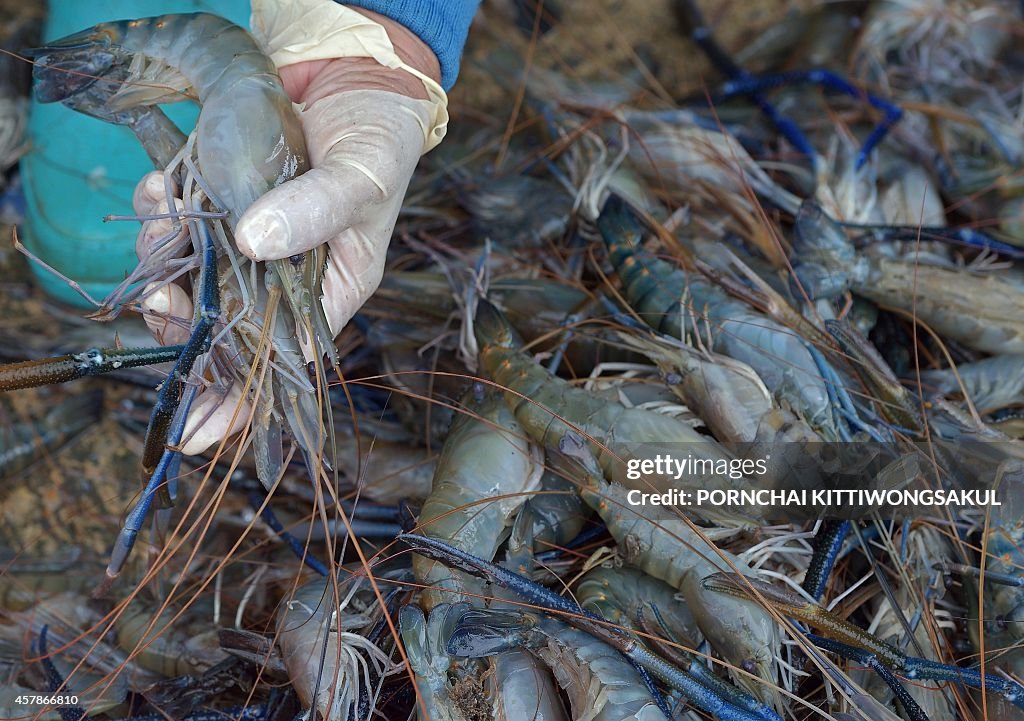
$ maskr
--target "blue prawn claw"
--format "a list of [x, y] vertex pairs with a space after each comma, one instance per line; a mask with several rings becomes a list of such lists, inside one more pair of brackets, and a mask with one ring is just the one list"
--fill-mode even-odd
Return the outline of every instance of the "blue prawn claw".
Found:
[[585, 611], [577, 604], [522, 576], [438, 540], [413, 534], [400, 534], [396, 539], [407, 544], [416, 552], [460, 570], [479, 576], [490, 582], [513, 591], [523, 597], [528, 603], [555, 611], [596, 621], [603, 622], [598, 616]]

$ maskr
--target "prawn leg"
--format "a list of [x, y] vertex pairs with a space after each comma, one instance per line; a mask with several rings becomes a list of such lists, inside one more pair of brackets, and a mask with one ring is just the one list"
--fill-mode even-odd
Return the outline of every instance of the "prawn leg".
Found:
[[107, 349], [91, 348], [83, 352], [21, 362], [0, 365], [0, 392], [55, 384], [103, 374], [125, 368], [132, 368], [176, 361], [184, 350], [184, 345], [136, 349], [111, 348]]
[[842, 350], [850, 358], [855, 370], [877, 399], [883, 412], [892, 422], [919, 433], [923, 427], [923, 420], [912, 396], [900, 382], [870, 341], [864, 337], [849, 322], [825, 319], [824, 324], [826, 329]]
[[860, 418], [847, 393], [842, 381], [820, 351], [812, 343], [807, 343], [806, 348], [808, 353], [817, 367], [823, 381], [828, 397], [834, 425], [841, 441], [850, 442], [853, 438], [849, 430], [843, 422], [844, 418], [853, 428], [862, 429], [866, 427]]

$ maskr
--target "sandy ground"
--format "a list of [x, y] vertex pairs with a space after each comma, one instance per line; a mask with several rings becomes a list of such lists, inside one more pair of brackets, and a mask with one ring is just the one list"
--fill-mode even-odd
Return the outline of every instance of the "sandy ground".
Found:
[[[499, 47], [512, 48], [519, 57], [530, 57], [533, 65], [542, 68], [556, 68], [568, 75], [589, 80], [614, 81], [621, 78], [623, 67], [629, 67], [646, 80], [646, 90], [660, 98], [681, 97], [702, 91], [706, 85], [713, 88], [722, 80], [680, 28], [672, 8], [675, 0], [558, 0], [562, 21], [531, 44], [531, 36], [513, 27], [515, 14], [510, 1], [484, 2], [471, 30], [460, 79], [451, 96], [453, 107], [502, 112], [493, 106], [496, 96], [487, 60]], [[788, 15], [816, 4], [808, 0], [761, 0], [716, 2], [705, 0], [698, 3], [719, 42], [731, 52], [738, 51]]]

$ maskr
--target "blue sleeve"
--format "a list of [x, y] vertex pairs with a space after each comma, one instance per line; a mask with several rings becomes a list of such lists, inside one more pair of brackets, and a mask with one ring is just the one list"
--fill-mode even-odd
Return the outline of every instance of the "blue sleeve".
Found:
[[361, 8], [381, 14], [400, 23], [414, 33], [430, 46], [439, 60], [441, 68], [441, 83], [446, 92], [453, 86], [458, 75], [461, 57], [471, 22], [481, 0], [336, 0], [343, 4]]

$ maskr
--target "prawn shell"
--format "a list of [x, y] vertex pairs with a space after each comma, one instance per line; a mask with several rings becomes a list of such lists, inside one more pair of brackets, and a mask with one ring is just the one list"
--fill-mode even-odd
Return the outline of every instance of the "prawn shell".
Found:
[[549, 668], [569, 699], [573, 721], [658, 721], [664, 718], [637, 671], [614, 649], [583, 631], [559, 624], [561, 628], [557, 632], [548, 634], [547, 644], [535, 651]]
[[[491, 561], [504, 537], [503, 531], [531, 493], [539, 489], [542, 466], [511, 411], [495, 389], [484, 391], [475, 386], [462, 398], [466, 409], [456, 415], [436, 468], [431, 493], [420, 512], [420, 526], [424, 535], [444, 541]], [[427, 610], [444, 601], [457, 602], [465, 591], [480, 594], [480, 584], [461, 572], [451, 570], [438, 562], [415, 554], [413, 566], [417, 581], [427, 587], [422, 596], [422, 603]]]
[[774, 658], [780, 643], [778, 628], [768, 611], [754, 602], [706, 590], [701, 585], [704, 578], [719, 572], [736, 572], [753, 575], [753, 570], [735, 555], [709, 544], [694, 531], [690, 524], [668, 510], [656, 506], [644, 507], [642, 513], [628, 503], [625, 488], [614, 484], [603, 484], [599, 493], [592, 491], [584, 492], [584, 498], [598, 511], [618, 545], [626, 562], [679, 590], [701, 633], [727, 661], [754, 674], [760, 681], [753, 681], [744, 674], [734, 674], [735, 682], [766, 703], [781, 709], [781, 701], [775, 690]]
[[533, 655], [517, 648], [491, 657], [493, 713], [495, 721], [566, 721], [567, 716], [551, 674]]
[[1005, 277], [991, 273], [979, 274], [909, 262], [880, 259], [873, 267], [865, 283], [855, 286], [855, 292], [881, 305], [898, 308], [919, 318], [934, 331], [979, 351], [996, 354], [1024, 354], [1024, 287]]

